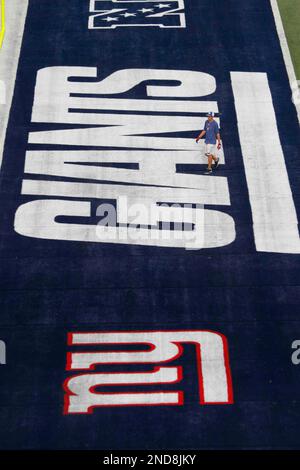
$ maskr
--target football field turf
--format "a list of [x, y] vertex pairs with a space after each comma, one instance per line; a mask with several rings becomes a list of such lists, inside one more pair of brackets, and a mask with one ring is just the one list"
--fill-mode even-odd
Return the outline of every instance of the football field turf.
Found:
[[300, 4], [299, 0], [277, 0], [286, 34], [287, 39], [291, 54], [295, 69], [297, 79], [300, 80], [300, 15]]
[[[298, 224], [300, 213], [300, 127], [271, 1], [267, 0], [127, 0], [11, 0], [6, 3], [6, 30], [0, 56], [0, 162], [0, 390], [0, 449], [146, 449], [299, 449], [300, 397], [300, 244]], [[205, 141], [194, 141], [206, 122], [208, 112], [213, 112], [221, 130], [222, 145], [219, 168], [206, 175]]]

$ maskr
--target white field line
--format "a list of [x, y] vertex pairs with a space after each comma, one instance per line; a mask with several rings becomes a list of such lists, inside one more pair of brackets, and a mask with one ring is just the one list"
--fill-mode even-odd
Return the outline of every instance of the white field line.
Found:
[[[264, 252], [283, 253], [300, 254], [300, 243], [297, 217], [284, 157], [277, 126], [277, 122], [267, 75], [262, 73], [231, 72], [231, 77], [237, 115], [240, 140], [252, 213], [255, 242], [257, 251]], [[268, 116], [268, 122], [265, 121], [265, 116]]]
[[[295, 92], [295, 84], [297, 83], [297, 79], [290, 52], [289, 48], [284, 29], [282, 20], [278, 5], [277, 0], [270, 0], [271, 5], [280, 42], [285, 64], [289, 79], [291, 89], [292, 93]], [[300, 103], [294, 103], [296, 108], [299, 123], [300, 125]]]
[[28, 7], [28, 0], [10, 0], [6, 4], [6, 31], [5, 36], [0, 54], [0, 167], [2, 162], [4, 146], [8, 121], [11, 107], [15, 84], [16, 76], [20, 53], [24, 30], [25, 21]]

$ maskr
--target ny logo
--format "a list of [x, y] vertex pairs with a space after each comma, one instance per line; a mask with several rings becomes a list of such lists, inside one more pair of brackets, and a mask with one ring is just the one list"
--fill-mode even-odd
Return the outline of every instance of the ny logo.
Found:
[[161, 0], [90, 0], [90, 13], [92, 13], [89, 18], [89, 29], [114, 29], [118, 27], [143, 27], [178, 28], [186, 28], [184, 8], [184, 0], [172, 0], [164, 2]]
[[[95, 407], [124, 406], [184, 405], [184, 394], [182, 390], [166, 391], [166, 384], [178, 384], [179, 389], [183, 375], [181, 366], [170, 366], [171, 362], [181, 357], [183, 353], [183, 344], [189, 343], [195, 346], [199, 388], [199, 404], [233, 404], [233, 397], [226, 337], [218, 333], [207, 331], [182, 331], [157, 331], [121, 332], [105, 333], [101, 332], [87, 333], [70, 333], [68, 337], [68, 346], [106, 346], [106, 350], [83, 352], [70, 352], [67, 356], [67, 370], [87, 371], [67, 379], [64, 385], [65, 393], [65, 414], [84, 413], [93, 413]], [[109, 392], [103, 391], [109, 387], [119, 387], [134, 388], [134, 391]], [[137, 370], [129, 372], [124, 372], [124, 365], [137, 365]], [[135, 391], [139, 386], [152, 386], [150, 391]], [[91, 373], [97, 365], [102, 365], [102, 372]], [[103, 367], [107, 370], [107, 365], [114, 365], [114, 371], [103, 371]], [[123, 371], [115, 371], [116, 365], [123, 366]], [[153, 391], [153, 385], [157, 386], [158, 390]], [[141, 365], [145, 370], [141, 371]]]

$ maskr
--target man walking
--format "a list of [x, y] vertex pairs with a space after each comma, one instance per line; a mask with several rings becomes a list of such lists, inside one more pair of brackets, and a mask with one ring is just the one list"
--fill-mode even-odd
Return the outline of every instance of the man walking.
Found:
[[217, 123], [214, 119], [215, 114], [212, 112], [207, 113], [207, 119], [205, 123], [204, 130], [200, 132], [199, 136], [196, 139], [196, 144], [205, 134], [205, 154], [208, 158], [208, 165], [207, 170], [205, 174], [212, 174], [212, 161], [214, 161], [214, 169], [218, 168], [219, 159], [216, 155], [216, 143], [218, 140], [218, 146], [217, 144], [218, 151], [221, 147], [221, 139], [220, 134], [219, 127]]

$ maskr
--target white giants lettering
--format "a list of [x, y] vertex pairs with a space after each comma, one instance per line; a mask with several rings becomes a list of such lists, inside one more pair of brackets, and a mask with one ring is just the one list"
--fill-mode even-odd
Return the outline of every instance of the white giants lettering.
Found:
[[[32, 115], [32, 123], [57, 125], [58, 129], [37, 131], [29, 133], [29, 144], [33, 147], [38, 144], [40, 148], [26, 151], [25, 174], [38, 175], [40, 179], [24, 179], [21, 194], [38, 198], [19, 206], [15, 218], [15, 231], [23, 236], [59, 240], [134, 244], [194, 249], [219, 247], [230, 244], [235, 238], [235, 226], [232, 217], [220, 210], [206, 209], [204, 205], [217, 206], [230, 206], [230, 199], [227, 178], [177, 172], [177, 164], [205, 164], [203, 141], [197, 146], [194, 140], [196, 132], [203, 127], [207, 111], [218, 111], [217, 102], [198, 99], [216, 92], [215, 77], [201, 72], [179, 70], [133, 69], [120, 70], [99, 81], [96, 69], [87, 67], [51, 67], [38, 71]], [[99, 202], [114, 201], [117, 213], [115, 227], [104, 227], [86, 219], [96, 216], [92, 212], [92, 200]], [[134, 226], [128, 212], [120, 210], [125, 197], [130, 206], [137, 204], [143, 208], [134, 220]], [[182, 223], [186, 229], [168, 229], [160, 227], [162, 223], [175, 224]], [[138, 91], [139, 99], [131, 97], [137, 87]], [[52, 146], [64, 146], [62, 151]], [[219, 161], [224, 164], [223, 152]], [[134, 236], [139, 231], [143, 236]], [[56, 220], [60, 216], [67, 220]], [[184, 132], [193, 135], [182, 136]], [[172, 204], [172, 212], [167, 209]], [[128, 92], [130, 97], [123, 97]]]

